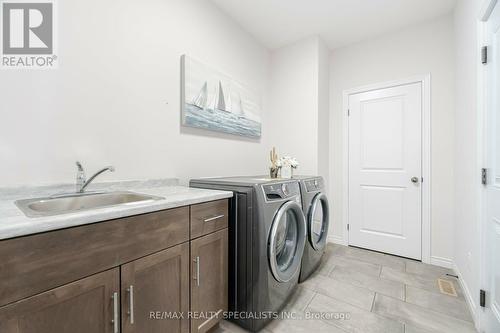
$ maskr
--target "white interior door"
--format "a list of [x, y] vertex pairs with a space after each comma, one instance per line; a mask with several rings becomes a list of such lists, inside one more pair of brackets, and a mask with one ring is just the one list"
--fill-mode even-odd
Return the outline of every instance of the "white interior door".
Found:
[[349, 238], [349, 244], [378, 251], [421, 260], [421, 244], [422, 222], [421, 205], [422, 145], [422, 85], [420, 82], [354, 94], [349, 96]]
[[486, 292], [486, 306], [483, 312], [482, 325], [486, 333], [500, 332], [500, 211], [500, 5], [497, 4], [491, 14], [487, 24], [488, 37], [491, 51], [486, 69], [488, 76], [487, 86], [488, 90], [487, 112], [485, 122], [486, 126], [485, 158], [484, 162], [488, 172], [487, 183], [484, 189], [484, 240], [483, 270], [484, 274], [483, 287]]

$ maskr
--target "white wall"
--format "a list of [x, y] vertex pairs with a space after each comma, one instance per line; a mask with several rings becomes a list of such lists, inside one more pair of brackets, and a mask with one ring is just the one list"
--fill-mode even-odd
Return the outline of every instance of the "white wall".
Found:
[[479, 273], [480, 269], [480, 224], [478, 218], [478, 199], [477, 190], [480, 179], [477, 165], [478, 159], [478, 143], [477, 136], [478, 132], [477, 105], [477, 69], [478, 65], [477, 22], [481, 0], [459, 0], [454, 14], [455, 24], [455, 55], [456, 61], [455, 140], [456, 144], [455, 155], [455, 198], [454, 259], [457, 270], [468, 294], [476, 320], [478, 313], [478, 295], [480, 287]]
[[280, 155], [288, 155], [296, 157], [300, 164], [298, 174], [318, 174], [319, 170], [327, 171], [327, 160], [321, 151], [326, 153], [328, 129], [324, 124], [328, 122], [328, 59], [329, 50], [321, 39], [314, 36], [272, 51], [270, 66], [268, 111], [265, 116], [266, 146], [276, 146]]
[[161, 177], [188, 177], [264, 173], [268, 164], [267, 149], [262, 143], [270, 126], [265, 126], [262, 141], [248, 140], [228, 136], [180, 128], [180, 56], [185, 53], [226, 72], [252, 88], [264, 98], [268, 72], [269, 52], [208, 1], [196, 0], [103, 1], [94, 0], [82, 1], [58, 1], [59, 19], [59, 69], [47, 71], [1, 71], [0, 76], [0, 187], [22, 184], [35, 184], [74, 181], [75, 172], [74, 161], [79, 159], [92, 171], [104, 165], [112, 164], [116, 166], [116, 173], [106, 175], [101, 179], [139, 179]]
[[453, 257], [453, 236], [454, 155], [454, 46], [453, 21], [451, 15], [375, 39], [332, 51], [331, 60], [331, 144], [330, 169], [332, 173], [331, 192], [334, 214], [330, 237], [338, 241], [342, 240], [345, 230], [342, 230], [342, 207], [343, 203], [342, 186], [343, 182], [342, 165], [343, 130], [342, 125], [342, 94], [344, 90], [374, 83], [396, 80], [418, 75], [431, 74], [432, 96], [432, 172], [433, 179], [432, 190], [432, 230], [431, 253], [435, 261], [442, 259], [444, 263], [450, 264]]
[[300, 162], [300, 174], [313, 174], [317, 172], [318, 164], [317, 156], [318, 136], [318, 92], [317, 88], [318, 80], [317, 71], [318, 61], [317, 57], [318, 51], [318, 38], [308, 38], [271, 52], [269, 84], [269, 102], [268, 106], [271, 111], [266, 114], [264, 129], [268, 132], [266, 139], [269, 146], [276, 146], [279, 155], [288, 155], [296, 157]]
[[[329, 129], [330, 117], [330, 51], [325, 43], [321, 40], [319, 40], [318, 69], [318, 140], [318, 170], [317, 174], [323, 176], [327, 185], [330, 181], [330, 169], [329, 165], [330, 161], [330, 133]], [[328, 195], [330, 190], [328, 187], [327, 191]]]

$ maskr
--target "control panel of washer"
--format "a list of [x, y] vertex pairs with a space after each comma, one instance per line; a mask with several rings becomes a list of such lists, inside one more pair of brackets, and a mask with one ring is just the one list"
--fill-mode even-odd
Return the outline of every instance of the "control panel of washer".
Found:
[[288, 182], [284, 183], [279, 183], [273, 184], [263, 185], [263, 189], [267, 199], [269, 200], [282, 199], [288, 198], [294, 196], [298, 196], [300, 193], [300, 188], [298, 182]]

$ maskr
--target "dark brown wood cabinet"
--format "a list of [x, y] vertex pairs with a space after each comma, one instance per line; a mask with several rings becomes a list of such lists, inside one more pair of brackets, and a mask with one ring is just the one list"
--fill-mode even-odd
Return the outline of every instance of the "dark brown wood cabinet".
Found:
[[228, 261], [227, 257], [228, 237], [228, 233], [227, 228], [196, 239], [191, 242], [191, 257], [192, 261], [191, 278], [191, 310], [193, 314], [193, 318], [191, 321], [191, 333], [205, 333], [219, 322], [222, 316], [223, 312], [227, 310], [227, 295], [228, 291], [227, 278], [227, 269]]
[[[189, 322], [187, 315], [189, 308], [189, 243], [185, 243], [121, 266], [122, 312], [123, 333], [163, 332], [168, 333], [189, 333]], [[184, 313], [184, 319], [179, 315]]]
[[119, 314], [119, 269], [115, 268], [77, 281], [0, 308], [0, 332], [6, 333], [115, 333], [115, 326], [119, 329], [120, 321], [114, 322], [115, 316]]
[[191, 234], [191, 239], [192, 239], [217, 231], [228, 227], [228, 200], [219, 200], [221, 201], [216, 201], [199, 204], [191, 206], [190, 228]]
[[[0, 333], [174, 333], [205, 332], [216, 325], [227, 308], [227, 226], [228, 204], [226, 199], [211, 202], [161, 211], [0, 241], [0, 252], [2, 256], [0, 263]], [[191, 320], [190, 309], [195, 317]], [[207, 318], [207, 314], [217, 314]]]
[[0, 241], [0, 252], [2, 256], [0, 263], [0, 306], [19, 300], [105, 270], [112, 268], [189, 240], [189, 207], [182, 207], [173, 209], [118, 219], [22, 237]]

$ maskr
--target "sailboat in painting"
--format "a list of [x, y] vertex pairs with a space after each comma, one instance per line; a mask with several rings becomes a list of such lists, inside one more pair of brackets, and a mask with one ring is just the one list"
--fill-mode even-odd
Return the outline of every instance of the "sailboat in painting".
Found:
[[245, 118], [245, 113], [242, 100], [240, 94], [238, 94], [238, 99], [233, 108], [233, 113], [234, 113], [240, 118]]
[[211, 102], [208, 106], [208, 109], [213, 111], [218, 110], [226, 112], [231, 112], [231, 103], [229, 98], [226, 102], [226, 95], [223, 88], [221, 81], [219, 81], [216, 87], [215, 93], [213, 98]]
[[206, 80], [197, 96], [195, 96], [195, 97], [190, 104], [200, 109], [205, 109], [207, 105], [208, 97], [208, 82], [207, 84]]

